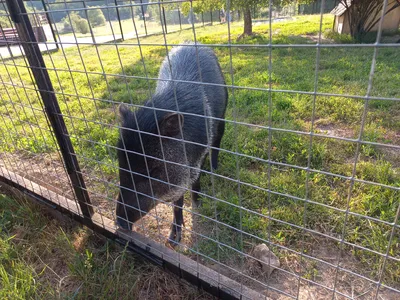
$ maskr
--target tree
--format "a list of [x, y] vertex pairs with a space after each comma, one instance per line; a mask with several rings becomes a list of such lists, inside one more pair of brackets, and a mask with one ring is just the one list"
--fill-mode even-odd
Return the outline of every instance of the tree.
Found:
[[193, 12], [197, 14], [199, 13], [212, 11], [220, 9], [224, 6], [226, 1], [222, 0], [202, 0], [198, 1], [192, 2], [192, 6], [189, 2], [184, 2], [182, 5], [182, 13], [187, 16], [190, 11], [191, 7], [193, 7]]
[[252, 17], [251, 12], [251, 8], [256, 7], [254, 6], [262, 5], [269, 6], [269, 0], [232, 0], [232, 6], [237, 9], [243, 11], [244, 25], [244, 29], [243, 33], [239, 38], [247, 36], [253, 35]]
[[252, 23], [251, 8], [256, 6], [263, 5], [269, 8], [270, 2], [273, 7], [277, 7], [281, 8], [293, 4], [299, 5], [302, 4], [309, 4], [314, 2], [318, 0], [232, 0], [233, 6], [238, 9], [243, 10], [244, 18], [244, 31], [242, 35], [243, 36], [253, 35], [252, 27]]
[[105, 24], [106, 22], [105, 16], [104, 15], [101, 9], [97, 8], [90, 7], [90, 8], [87, 12], [89, 21], [92, 26], [101, 26]]
[[[383, 8], [384, 2], [383, 0], [339, 0], [339, 3], [346, 8], [349, 18], [350, 35], [356, 40], [361, 41], [365, 38], [365, 35], [373, 29], [380, 21]], [[400, 0], [388, 0], [387, 8], [386, 9], [385, 14], [387, 14], [393, 10], [400, 6]]]
[[[226, 7], [226, 0], [199, 0], [201, 1], [192, 2], [193, 10], [194, 13], [206, 12], [207, 11], [224, 8], [227, 10], [232, 10], [236, 9], [243, 12], [244, 20], [244, 29], [243, 33], [240, 37], [248, 36], [253, 34], [251, 9], [256, 6], [263, 5], [267, 7], [270, 5], [270, 0], [230, 0], [230, 8]], [[282, 7], [291, 4], [306, 4], [316, 1], [314, 0], [271, 0], [273, 5]], [[190, 3], [185, 3], [182, 7], [182, 12], [186, 15], [190, 12]]]
[[90, 30], [90, 28], [87, 20], [83, 18], [81, 18], [76, 24], [77, 31], [78, 31], [83, 34], [85, 34], [89, 32]]
[[67, 17], [68, 14], [66, 10], [67, 8], [71, 14], [72, 13], [74, 9], [80, 9], [82, 6], [82, 4], [78, 2], [65, 2], [65, 0], [57, 0], [53, 1], [48, 1], [47, 7], [48, 7], [50, 18], [53, 23], [60, 22], [63, 18]]
[[62, 19], [63, 25], [66, 32], [72, 31], [77, 32], [84, 34], [88, 33], [90, 29], [89, 26], [88, 21], [75, 12], [71, 12], [69, 15]]
[[0, 25], [3, 29], [6, 28], [11, 28], [12, 26], [12, 25], [9, 18], [7, 16], [8, 12], [6, 10], [0, 9]]

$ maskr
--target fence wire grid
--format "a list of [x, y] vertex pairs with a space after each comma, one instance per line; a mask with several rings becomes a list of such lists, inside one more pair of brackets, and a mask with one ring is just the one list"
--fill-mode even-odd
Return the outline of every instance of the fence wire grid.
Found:
[[[198, 277], [201, 264], [239, 283], [238, 293], [245, 297], [243, 289], [249, 288], [269, 299], [397, 299], [400, 295], [400, 89], [400, 44], [396, 43], [398, 31], [388, 34], [384, 29], [385, 12], [392, 1], [384, 0], [377, 31], [370, 43], [343, 42], [332, 30], [334, 16], [328, 14], [323, 0], [317, 15], [300, 15], [296, 5], [281, 10], [272, 0], [251, 8], [254, 36], [243, 36], [243, 12], [228, 1], [213, 11], [197, 13], [195, 1], [32, 1], [10, 0], [0, 2], [1, 33], [0, 54], [1, 103], [0, 176], [19, 175], [56, 195], [51, 201], [67, 198], [70, 211], [90, 220], [95, 212], [98, 224], [107, 230], [116, 224], [116, 204], [146, 214], [133, 224], [133, 231], [167, 246], [174, 214], [181, 206], [174, 197], [158, 197], [151, 187], [150, 195], [130, 188], [135, 195], [146, 197], [156, 206], [148, 212], [118, 200], [120, 185], [117, 152], [142, 157], [146, 167], [142, 173], [131, 166], [124, 170], [133, 178], [144, 177], [151, 185], [162, 184], [171, 189], [176, 188], [200, 195], [201, 205], [194, 208], [188, 192], [184, 196], [182, 236], [173, 246], [183, 267], [187, 256], [196, 262]], [[224, 122], [225, 130], [221, 145], [206, 145], [208, 155], [219, 150], [218, 169], [206, 158], [203, 166], [189, 165], [186, 150], [179, 155], [185, 156], [186, 164], [180, 159], [169, 160], [171, 149], [161, 148], [161, 158], [146, 154], [148, 136], [179, 143], [185, 147], [205, 145], [197, 142], [163, 135], [142, 130], [137, 119], [134, 128], [122, 127], [117, 107], [124, 102], [132, 111], [151, 108], [153, 116], [176, 113], [188, 117], [200, 117], [206, 122]], [[172, 82], [174, 87], [189, 84], [199, 89], [225, 87], [228, 93], [228, 103], [225, 118], [179, 111], [176, 90], [173, 97], [177, 110], [143, 105], [154, 96], [156, 85]], [[196, 48], [196, 65], [200, 71], [198, 50], [205, 45], [215, 52], [226, 83], [222, 84], [158, 78], [161, 62], [177, 46]], [[184, 168], [201, 175], [200, 191], [188, 184], [178, 185], [170, 182], [167, 169], [172, 166], [177, 169]], [[129, 150], [117, 143], [122, 128], [139, 136], [142, 151]], [[166, 180], [154, 175], [147, 161], [160, 161], [165, 166]], [[260, 252], [260, 244], [266, 244], [271, 252]], [[186, 128], [183, 120], [179, 130]]]

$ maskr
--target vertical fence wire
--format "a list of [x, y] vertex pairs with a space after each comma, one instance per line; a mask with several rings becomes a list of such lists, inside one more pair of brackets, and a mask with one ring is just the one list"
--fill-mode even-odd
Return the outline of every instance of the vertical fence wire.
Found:
[[[393, 181], [358, 175], [366, 160], [363, 156], [364, 147], [384, 147], [394, 152], [400, 151], [396, 141], [368, 140], [372, 101], [385, 101], [397, 106], [400, 100], [395, 91], [381, 95], [374, 92], [376, 73], [382, 72], [378, 54], [388, 49], [400, 50], [396, 43], [382, 43], [384, 17], [390, 1], [383, 0], [375, 44], [340, 44], [323, 40], [328, 1], [321, 0], [315, 38], [302, 43], [280, 33], [276, 13], [292, 16], [292, 8], [281, 9], [271, 0], [266, 5], [250, 9], [251, 16], [260, 23], [252, 26], [257, 35], [234, 41], [242, 26], [233, 10], [235, 2], [224, 1], [226, 24], [213, 23], [213, 10], [195, 15], [196, 1], [135, 1], [107, 2], [98, 7], [90, 1], [82, 2], [82, 8], [75, 4], [80, 1], [41, 2], [55, 41], [40, 42], [34, 41], [5, 42], [11, 57], [0, 54], [2, 64], [0, 78], [3, 90], [0, 94], [2, 128], [0, 137], [9, 143], [1, 156], [3, 166], [19, 165], [22, 173], [39, 174], [42, 179], [50, 172], [58, 182], [46, 182], [55, 192], [59, 183], [71, 184], [67, 174], [60, 174], [55, 160], [36, 169], [22, 156], [14, 163], [11, 155], [20, 149], [37, 158], [52, 157], [50, 153], [34, 153], [20, 145], [15, 137], [23, 136], [37, 143], [54, 144], [59, 158], [65, 149], [60, 149], [40, 101], [35, 101], [44, 93], [50, 93], [59, 99], [62, 109], [58, 117], [66, 120], [68, 132], [64, 137], [70, 140], [76, 151], [67, 151], [83, 166], [78, 173], [88, 185], [81, 187], [95, 202], [87, 204], [99, 215], [102, 227], [106, 228], [106, 219], [117, 221], [115, 206], [121, 205], [125, 211], [125, 220], [146, 236], [161, 243], [169, 238], [167, 233], [172, 215], [168, 210], [180, 209], [176, 202], [158, 195], [157, 184], [164, 184], [170, 192], [177, 188], [200, 195], [204, 207], [182, 207], [183, 215], [194, 224], [182, 226], [182, 240], [176, 243], [182, 250], [177, 257], [178, 263], [183, 264], [183, 255], [195, 258], [198, 279], [207, 275], [200, 272], [201, 264], [212, 266], [219, 273], [217, 285], [224, 285], [221, 276], [227, 274], [240, 283], [239, 294], [244, 295], [244, 287], [251, 287], [272, 298], [281, 296], [293, 299], [302, 299], [304, 291], [320, 296], [323, 289], [333, 299], [339, 296], [350, 299], [354, 296], [341, 277], [354, 278], [363, 283], [357, 289], [358, 296], [367, 293], [367, 299], [378, 299], [383, 294], [387, 296], [399, 295], [400, 288], [396, 281], [387, 281], [388, 268], [400, 267], [400, 250], [397, 245], [400, 219], [399, 186]], [[188, 145], [200, 145], [184, 138], [184, 125], [178, 117], [181, 138], [162, 136], [157, 117], [165, 113], [177, 113], [184, 117], [192, 115], [179, 109], [177, 85], [223, 87], [229, 90], [229, 104], [225, 120], [209, 115], [203, 98], [204, 119], [208, 142], [211, 122], [222, 121], [226, 124], [224, 145], [217, 148], [209, 141], [207, 147], [209, 161], [198, 167], [190, 165]], [[371, 54], [370, 65], [365, 95], [357, 91], [324, 89], [326, 63], [323, 58], [336, 50], [365, 50], [361, 55]], [[348, 104], [363, 102], [357, 137], [339, 136], [331, 129], [329, 134], [321, 131], [322, 105], [328, 105], [327, 98]], [[334, 141], [334, 147], [350, 145], [353, 157], [348, 159], [352, 170], [332, 170], [322, 164], [315, 166], [321, 140]], [[193, 60], [200, 77], [199, 82], [178, 80], [174, 75], [171, 47], [194, 47], [196, 51]], [[200, 44], [203, 40], [216, 53], [227, 81], [224, 85], [204, 82], [199, 58]], [[155, 133], [147, 132], [142, 121], [133, 112], [132, 128], [121, 128], [116, 106], [124, 101], [132, 110], [151, 109], [156, 127]], [[391, 219], [376, 213], [357, 210], [355, 199], [364, 187], [367, 191], [365, 197], [375, 197], [376, 190], [385, 195], [390, 207]], [[280, 120], [280, 115], [302, 103], [288, 104], [286, 98], [308, 100], [309, 110], [303, 127], [291, 127]], [[192, 186], [178, 186], [170, 179], [168, 166], [182, 167], [202, 175], [202, 191], [195, 191]], [[310, 88], [304, 88], [289, 84], [296, 67], [295, 57], [307, 50], [312, 54], [302, 60], [313, 69]], [[143, 105], [142, 98], [154, 99], [154, 84], [172, 84], [175, 110], [157, 108], [153, 101]], [[368, 222], [372, 235], [374, 223], [385, 229], [384, 247], [378, 247], [364, 236], [354, 239], [353, 218], [358, 220], [360, 229]], [[252, 249], [264, 242], [278, 257], [281, 263], [270, 278], [258, 270], [272, 265], [271, 255], [265, 260], [255, 255]], [[116, 151], [122, 151], [128, 163], [127, 168], [133, 189], [118, 185]], [[299, 147], [305, 153], [292, 153], [305, 159], [292, 160], [276, 155], [279, 144], [292, 137], [292, 144], [303, 142]], [[21, 54], [27, 46], [41, 47], [47, 67], [31, 66], [26, 56], [16, 57], [17, 49]], [[324, 194], [336, 189], [342, 203], [324, 202], [327, 195], [316, 197], [317, 189], [322, 188], [316, 179], [329, 176], [340, 183], [331, 183], [326, 179]], [[182, 160], [168, 161], [164, 140], [179, 142], [183, 147]], [[335, 230], [325, 229], [319, 218], [313, 225], [315, 214], [338, 214], [341, 222]], [[116, 146], [116, 136], [109, 133], [120, 131], [138, 135], [139, 153], [129, 148], [131, 141], [121, 134], [122, 149]], [[35, 83], [34, 72], [50, 72], [54, 91], [46, 90]], [[146, 153], [148, 136], [159, 140], [161, 152], [159, 158]], [[164, 55], [171, 76], [167, 79], [158, 79], [155, 70]], [[36, 8], [34, 0], [25, 1], [32, 9], [23, 14], [24, 19], [37, 18], [42, 12]], [[87, 20], [90, 36], [77, 32], [74, 18]], [[154, 161], [161, 162], [166, 176], [164, 180], [153, 175], [151, 167]], [[328, 258], [319, 252], [318, 242], [336, 249], [335, 258]], [[104, 28], [95, 24], [91, 16], [95, 8], [104, 13], [105, 23]], [[116, 197], [118, 189], [126, 189], [136, 200], [138, 208], [122, 195], [120, 203]], [[211, 160], [213, 150], [219, 150], [222, 170], [214, 170]], [[258, 87], [255, 79], [262, 60], [269, 66], [263, 71], [264, 82]], [[144, 174], [129, 161], [132, 156], [141, 156], [145, 164]], [[139, 199], [144, 197], [153, 202], [154, 209], [148, 212], [140, 207]], [[358, 267], [364, 256], [368, 257], [376, 270]], [[130, 221], [128, 210], [137, 210], [141, 217], [135, 225]], [[190, 8], [188, 24], [182, 24], [183, 4]], [[143, 178], [149, 184], [149, 194], [139, 190], [142, 182], [137, 178]], [[288, 208], [299, 216], [299, 220], [284, 214]], [[70, 24], [70, 33], [65, 31], [58, 19]], [[179, 21], [179, 33], [174, 33], [177, 26], [174, 15], [177, 10]], [[144, 35], [137, 26], [143, 17]], [[133, 30], [128, 32], [125, 25], [132, 22]], [[363, 290], [364, 286], [373, 286], [374, 291]], [[194, 45], [181, 43], [187, 40], [194, 40]], [[257, 110], [263, 110], [263, 115], [257, 119]], [[357, 261], [357, 268], [345, 263]], [[225, 184], [236, 199], [227, 194]], [[281, 59], [294, 64], [279, 64]], [[268, 21], [262, 20], [267, 9]], [[294, 190], [295, 180], [302, 180]], [[321, 275], [309, 274], [318, 269]], [[41, 121], [41, 116], [47, 119], [44, 126]], [[391, 164], [395, 179], [397, 170]], [[118, 25], [121, 37], [114, 30]], [[278, 181], [286, 177], [289, 183]], [[53, 53], [53, 45], [60, 49]], [[248, 67], [248, 74], [240, 72]], [[248, 160], [254, 170], [249, 171]], [[257, 107], [259, 100], [264, 106]], [[74, 198], [77, 208], [79, 199]], [[309, 240], [316, 241], [311, 247]], [[279, 72], [285, 76], [279, 79]]]
[[[236, 126], [238, 112], [236, 106], [235, 90], [233, 87], [231, 90], [232, 95], [233, 115], [234, 127], [235, 135], [234, 140], [235, 138], [235, 152], [238, 153], [238, 145], [237, 124]], [[235, 156], [236, 173], [235, 176], [238, 183], [237, 190], [239, 202], [239, 206], [243, 208], [241, 193], [240, 176], [239, 167], [240, 169], [239, 161], [237, 156]], [[230, 23], [231, 15], [230, 11], [231, 7], [231, 3], [230, 0], [227, 0], [226, 10], [228, 14], [227, 22], [228, 36], [228, 45], [232, 45], [231, 28], [231, 21]], [[243, 245], [243, 232], [242, 223], [243, 225], [242, 216], [242, 210], [243, 209], [239, 208], [239, 226], [238, 230], [240, 233], [240, 247], [242, 252], [244, 252]], [[231, 86], [235, 86], [234, 81], [232, 56], [232, 47], [229, 47], [229, 55], [230, 59], [229, 63], [230, 69]], [[241, 255], [240, 260], [241, 269], [244, 269], [244, 261]], [[241, 287], [241, 293], [243, 288], [242, 281], [240, 281]]]
[[[35, 111], [33, 108], [28, 96], [26, 90], [24, 89], [24, 93], [29, 102], [30, 106], [32, 109], [33, 115], [34, 113], [36, 123], [38, 123], [36, 118]], [[22, 84], [22, 88], [24, 88], [23, 81], [22, 82], [21, 76], [17, 68], [13, 59], [12, 58], [15, 68], [16, 72], [17, 70], [17, 75], [19, 79]], [[8, 77], [11, 82], [13, 82], [12, 76], [10, 74], [8, 66], [5, 66], [6, 71]], [[22, 103], [21, 99], [19, 95], [15, 86], [13, 86], [13, 89], [18, 98], [19, 102]], [[11, 97], [7, 90], [3, 80], [3, 78], [1, 78], [3, 85], [3, 86], [6, 91], [7, 95], [11, 100]], [[21, 106], [22, 110], [25, 116], [27, 115], [26, 111], [25, 109], [30, 107], [26, 107], [22, 105]], [[27, 125], [28, 125], [33, 135], [35, 136], [32, 126], [33, 124], [28, 123]], [[11, 104], [12, 105], [15, 112], [16, 112], [16, 107], [15, 105], [12, 101]], [[10, 138], [14, 145], [14, 148], [17, 149], [15, 145], [14, 139], [12, 137]], [[15, 131], [16, 132], [15, 127], [16, 129], [14, 122], [10, 119], [12, 124]], [[42, 128], [38, 126], [38, 127], [43, 138], [42, 129]], [[22, 122], [19, 115], [18, 114], [18, 118], [20, 122]], [[4, 125], [6, 125], [5, 121], [3, 116]], [[9, 23], [11, 21], [9, 17], [8, 19]], [[24, 133], [26, 134], [25, 127], [24, 129]], [[39, 170], [40, 173], [43, 170]], [[11, 167], [11, 163], [9, 160], [10, 165]], [[9, 115], [9, 110], [8, 113]], [[25, 164], [24, 167], [25, 169]]]
[[[319, 32], [316, 52], [315, 67], [314, 93], [313, 97], [312, 108], [311, 125], [310, 132], [308, 153], [307, 162], [307, 170], [305, 184], [305, 199], [311, 198], [309, 196], [309, 178], [310, 174], [309, 170], [311, 165], [312, 152], [313, 138], [315, 119], [316, 95], [318, 88], [318, 75], [320, 55], [320, 48], [318, 47], [321, 42], [322, 32], [323, 11], [324, 11], [325, 0], [322, 0], [320, 16]], [[304, 229], [301, 234], [303, 239], [300, 252], [300, 269], [303, 258], [305, 240], [305, 234]], [[306, 223], [307, 203], [305, 200], [304, 204], [303, 223], [303, 227], [306, 228]], [[297, 300], [300, 296], [301, 276], [299, 276], [297, 286], [298, 284], [297, 291]]]
[[[268, 38], [268, 42], [269, 46], [268, 49], [268, 85], [269, 89], [268, 96], [268, 114], [267, 118], [268, 126], [268, 150], [267, 157], [268, 161], [271, 161], [272, 137], [272, 130], [271, 132], [272, 124], [272, 92], [271, 94], [272, 86], [272, 15], [273, 9], [272, 5], [274, 1], [270, 0], [268, 4], [268, 16], [269, 14], [268, 26], [269, 31]], [[270, 163], [268, 163], [267, 172], [267, 187], [268, 191], [272, 190], [271, 189], [271, 169], [272, 167]], [[271, 193], [269, 192], [267, 194], [268, 210], [268, 218], [271, 219]], [[268, 222], [267, 235], [267, 239], [271, 241], [271, 222]], [[268, 297], [271, 291], [268, 287], [266, 291], [266, 296]], [[270, 257], [268, 257], [268, 263], [270, 266], [271, 262]], [[271, 247], [271, 243], [266, 244]]]
[[74, 189], [77, 199], [80, 204], [82, 213], [86, 218], [90, 219], [93, 209], [90, 205], [90, 201], [82, 177], [79, 173], [79, 167], [75, 158], [72, 144], [69, 139], [65, 139], [63, 135], [67, 130], [64, 121], [57, 116], [60, 108], [54, 94], [54, 90], [42, 56], [40, 50], [39, 46], [36, 42], [34, 32], [22, 0], [21, 1], [7, 2], [13, 16], [12, 18], [15, 23], [18, 30], [18, 34], [23, 41], [22, 46], [29, 63], [43, 102], [43, 106], [45, 107], [46, 115], [51, 123], [65, 161], [65, 165], [68, 170], [70, 178], [74, 185]]
[[[366, 99], [364, 100], [364, 104], [359, 135], [358, 137], [353, 166], [352, 170], [352, 174], [349, 188], [348, 197], [346, 207], [346, 211], [343, 229], [340, 245], [340, 250], [338, 255], [337, 266], [335, 274], [334, 285], [334, 292], [332, 296], [333, 300], [335, 297], [336, 286], [338, 277], [338, 268], [341, 262], [342, 254], [344, 250], [343, 247], [346, 234], [347, 225], [348, 219], [348, 212], [350, 209], [350, 202], [352, 198], [352, 194], [354, 189], [354, 182], [353, 178], [356, 178], [357, 165], [359, 158], [361, 147], [360, 141], [362, 140], [365, 126], [366, 122], [369, 99], [370, 94], [372, 89], [373, 80], [375, 72], [378, 49], [377, 47], [373, 47], [373, 52], [367, 90], [366, 95]], [[376, 39], [376, 45], [380, 42], [382, 31], [382, 26], [385, 13], [387, 6], [388, 1], [384, 0], [380, 19], [379, 20], [379, 24], [378, 31]], [[374, 298], [377, 299], [378, 297], [378, 292]], [[379, 288], [380, 283], [378, 283]]]
[[[25, 118], [27, 115], [25, 108], [30, 108], [34, 116], [35, 123], [24, 122], [20, 119], [20, 115], [18, 113], [17, 116], [18, 120], [28, 125], [36, 141], [38, 140], [32, 128], [33, 125], [38, 128], [42, 139], [46, 141], [43, 131], [49, 131], [49, 129], [39, 126], [39, 122], [36, 115], [38, 112], [43, 114], [43, 106], [41, 105], [40, 109], [34, 107], [27, 92], [27, 90], [19, 70], [19, 66], [17, 66], [14, 57], [11, 56], [11, 60], [16, 71], [21, 84], [19, 88], [23, 88], [25, 96], [30, 106], [25, 106], [21, 100], [17, 91], [16, 86], [12, 86], [19, 101], [18, 107], [19, 105], [24, 112]], [[58, 180], [58, 181], [70, 187], [70, 181], [60, 178], [58, 170], [55, 167], [54, 163], [52, 163], [54, 170], [50, 169], [47, 164], [42, 168], [45, 168], [48, 174], [54, 174]], [[23, 160], [11, 162], [10, 157], [7, 156], [8, 164], [5, 164], [11, 167], [17, 163], [22, 163], [22, 170], [30, 170], [31, 174], [35, 171], [28, 161], [27, 165]], [[9, 102], [16, 113], [16, 108], [2, 77], [3, 88], [9, 98]], [[3, 134], [4, 140], [11, 141], [14, 146], [14, 151], [20, 148], [15, 143], [14, 138], [11, 134], [7, 140]], [[15, 123], [10, 116], [7, 106], [5, 106], [14, 130], [16, 136], [18, 135]], [[43, 181], [45, 177], [41, 168], [38, 169], [39, 173], [41, 174], [42, 180], [40, 180], [48, 185], [52, 185], [52, 183]], [[11, 82], [13, 82], [7, 65], [3, 65]], [[32, 73], [27, 70], [31, 81], [34, 82]], [[59, 193], [63, 194], [66, 190], [55, 188]], [[3, 114], [2, 116], [4, 127], [2, 128], [7, 128]], [[40, 96], [38, 91], [34, 91], [38, 100]], [[56, 146], [56, 142], [52, 134], [51, 134], [52, 141]], [[22, 47], [19, 43], [18, 48], [22, 54]], [[7, 15], [7, 20], [11, 23], [10, 15]], [[24, 63], [28, 65], [26, 58], [23, 56]], [[5, 3], [2, 3], [4, 9], [6, 10]], [[30, 155], [38, 155], [34, 153], [29, 153]], [[76, 201], [76, 208], [78, 208], [78, 204]], [[23, 128], [24, 133], [26, 134], [25, 128]], [[63, 164], [61, 163], [61, 167], [64, 168]], [[3, 99], [4, 103], [7, 102]], [[2, 56], [2, 62], [4, 59]], [[38, 156], [44, 156], [39, 154]], [[61, 162], [61, 158], [60, 158], [59, 162]], [[11, 50], [10, 55], [12, 55]]]

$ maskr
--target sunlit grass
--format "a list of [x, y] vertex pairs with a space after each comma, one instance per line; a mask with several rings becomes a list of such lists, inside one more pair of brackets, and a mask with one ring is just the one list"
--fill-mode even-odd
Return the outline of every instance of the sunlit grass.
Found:
[[[320, 28], [319, 16], [306, 16], [272, 24], [272, 44], [288, 44], [288, 47], [264, 47], [215, 47], [227, 84], [244, 88], [229, 89], [230, 95], [227, 119], [264, 126], [294, 130], [306, 133], [313, 127], [314, 132], [342, 137], [358, 139], [365, 104], [363, 99], [348, 98], [342, 95], [366, 96], [374, 48], [347, 47], [321, 48], [319, 54], [318, 77], [315, 81], [317, 51], [315, 47], [294, 47], [290, 44], [314, 44]], [[246, 155], [239, 157], [221, 151], [219, 173], [234, 180], [215, 178], [215, 197], [288, 223], [324, 231], [328, 235], [342, 237], [345, 214], [314, 204], [304, 205], [304, 198], [340, 209], [380, 219], [387, 222], [393, 222], [399, 202], [399, 192], [382, 187], [357, 183], [350, 189], [351, 181], [344, 178], [304, 171], [308, 167], [348, 177], [352, 177], [357, 148], [356, 142], [317, 137], [310, 142], [309, 135], [272, 130], [270, 137], [268, 129], [228, 123], [221, 148]], [[152, 93], [157, 81], [144, 79], [157, 77], [160, 64], [166, 54], [165, 46], [151, 45], [164, 43], [164, 37], [160, 35], [140, 39], [142, 58], [136, 40], [129, 40], [117, 45], [85, 46], [71, 48], [44, 56], [68, 129], [82, 165], [92, 174], [101, 171], [118, 182], [114, 147], [118, 136], [115, 104], [121, 102], [140, 104]], [[7, 66], [0, 66], [1, 79], [7, 83], [1, 93], [0, 104], [1, 126], [0, 147], [2, 151], [14, 152], [22, 148], [36, 153], [56, 151], [27, 67], [13, 67], [14, 61], [8, 59]], [[242, 213], [228, 204], [217, 203], [218, 220], [237, 227], [241, 221], [244, 231], [298, 250], [303, 236], [299, 230], [291, 226], [268, 220], [250, 212]], [[400, 187], [399, 151], [371, 145], [361, 145], [357, 158], [356, 178], [395, 187]], [[400, 101], [370, 100], [368, 104], [362, 140], [398, 145], [400, 126]], [[370, 96], [393, 98], [400, 98], [400, 54], [397, 49], [379, 48]], [[347, 220], [346, 241], [385, 253], [392, 228], [359, 217]], [[195, 29], [197, 41], [207, 44], [228, 44], [229, 32], [225, 24]], [[241, 23], [234, 23], [230, 29], [232, 43], [261, 45], [269, 43], [269, 24], [262, 24], [254, 27], [256, 35], [242, 40], [235, 40], [242, 32]], [[359, 259], [372, 267], [375, 276], [379, 271], [383, 261], [356, 250]], [[174, 44], [193, 39], [193, 30], [166, 35], [167, 43]], [[385, 278], [389, 282], [398, 282], [400, 266], [392, 264]], [[202, 213], [213, 217], [215, 203], [205, 198]], [[212, 193], [210, 176], [203, 176], [202, 185], [205, 193]], [[332, 16], [323, 16], [322, 31], [332, 28]], [[284, 167], [261, 162], [248, 156], [294, 166]], [[400, 254], [397, 235], [390, 251], [395, 256]], [[241, 182], [239, 198], [236, 174], [237, 163]], [[251, 90], [244, 87], [267, 89], [271, 83], [273, 91]], [[335, 96], [313, 95], [314, 90]], [[17, 59], [14, 64], [23, 65], [23, 59]], [[205, 244], [204, 249], [217, 253]], [[272, 66], [269, 74], [270, 53]]]

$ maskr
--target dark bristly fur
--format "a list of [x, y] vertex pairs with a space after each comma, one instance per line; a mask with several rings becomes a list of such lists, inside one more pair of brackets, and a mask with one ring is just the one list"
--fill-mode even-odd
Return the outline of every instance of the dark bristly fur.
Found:
[[[210, 146], [219, 148], [224, 131], [224, 122], [203, 117], [204, 115], [224, 119], [228, 96], [225, 86], [206, 85], [183, 82], [173, 82], [168, 80], [210, 83], [221, 85], [226, 85], [217, 58], [211, 49], [201, 45], [192, 43], [172, 49], [160, 68], [158, 84], [154, 96], [144, 104], [144, 107], [134, 112], [125, 105], [120, 105], [120, 113], [122, 120], [121, 138], [118, 143], [118, 155], [120, 171], [120, 190], [116, 212], [119, 226], [130, 230], [133, 223], [140, 219], [158, 203], [157, 199], [169, 202], [175, 202], [174, 217], [170, 238], [171, 242], [179, 242], [181, 238], [181, 227], [183, 223], [182, 205], [185, 188], [193, 189], [192, 198], [194, 204], [198, 206], [198, 197], [200, 173], [198, 169], [202, 167]], [[217, 169], [218, 150], [213, 149], [211, 155], [211, 162], [212, 168]], [[184, 141], [191, 141], [201, 145], [183, 142], [182, 137]], [[157, 108], [162, 110], [154, 110], [153, 107]]]

